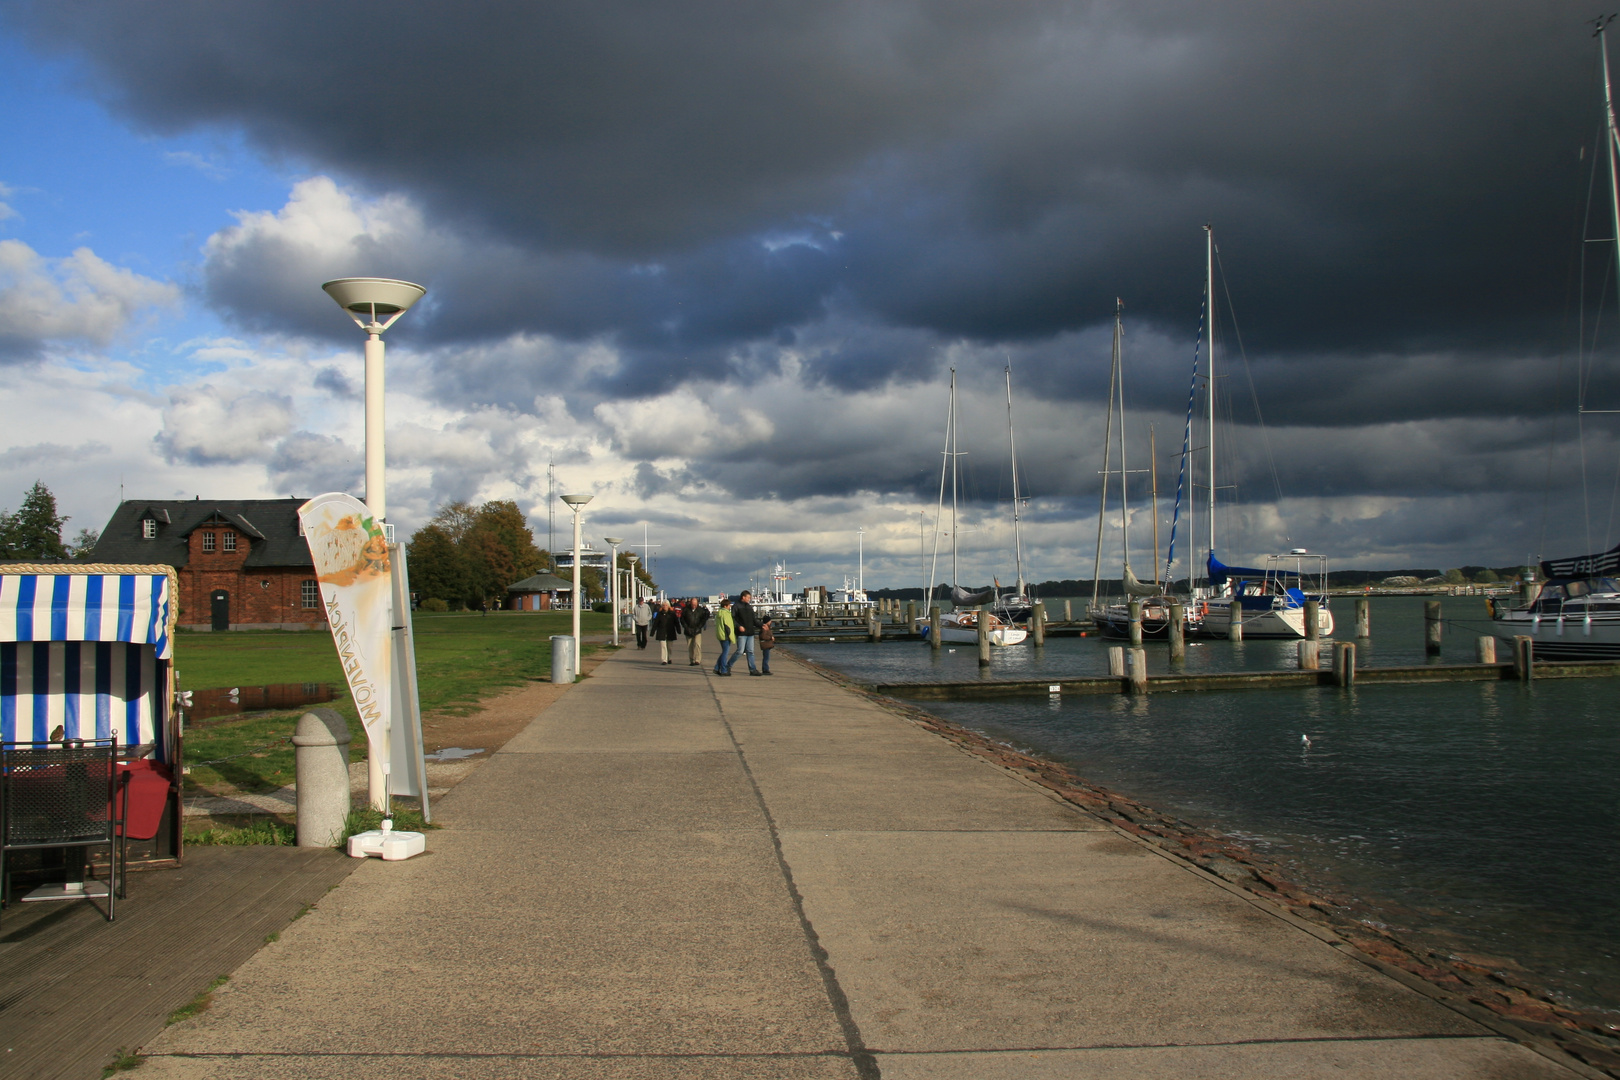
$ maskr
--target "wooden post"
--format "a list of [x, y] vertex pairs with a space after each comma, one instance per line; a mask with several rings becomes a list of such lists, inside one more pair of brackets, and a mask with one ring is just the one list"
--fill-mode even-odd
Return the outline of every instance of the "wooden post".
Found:
[[1169, 644], [1169, 662], [1174, 666], [1185, 662], [1186, 649], [1185, 640], [1185, 607], [1180, 604], [1172, 604], [1169, 608], [1168, 640]]
[[1127, 605], [1128, 617], [1128, 638], [1130, 647], [1137, 648], [1142, 646], [1142, 606], [1140, 600], [1130, 600]]
[[1534, 641], [1532, 637], [1527, 635], [1517, 635], [1514, 639], [1514, 653], [1513, 660], [1515, 673], [1520, 681], [1528, 682], [1533, 680], [1534, 646]]
[[1476, 659], [1479, 664], [1496, 664], [1496, 640], [1494, 636], [1485, 635], [1476, 638]]
[[939, 650], [942, 644], [941, 609], [936, 605], [931, 605], [929, 611], [929, 641], [932, 649]]
[[1239, 595], [1233, 593], [1228, 610], [1228, 639], [1232, 641], [1243, 641], [1242, 613]]
[[1429, 600], [1424, 602], [1425, 634], [1425, 654], [1431, 656], [1441, 655], [1442, 637], [1441, 602], [1437, 600]]
[[1366, 597], [1361, 597], [1356, 599], [1355, 610], [1355, 636], [1359, 639], [1365, 639], [1370, 638], [1370, 599]]
[[1045, 639], [1045, 628], [1046, 616], [1044, 602], [1036, 601], [1032, 608], [1030, 619], [1030, 628], [1035, 646], [1043, 646]]
[[1065, 624], [1072, 623], [1073, 619], [1072, 618], [1071, 601], [1066, 599], [1064, 602], [1064, 620]]
[[975, 621], [978, 650], [978, 663], [981, 668], [989, 666], [991, 661], [991, 648], [989, 636], [988, 615], [988, 608], [981, 604], [977, 609], [977, 617]]
[[1320, 640], [1307, 640], [1297, 641], [1298, 661], [1299, 670], [1319, 670], [1320, 664]]
[[1304, 606], [1304, 618], [1305, 638], [1309, 641], [1318, 641], [1320, 637], [1320, 602], [1316, 600], [1306, 600]]
[[1340, 687], [1353, 688], [1355, 681], [1356, 655], [1356, 645], [1352, 642], [1335, 642], [1334, 647], [1334, 665], [1335, 681]]
[[1148, 690], [1148, 680], [1146, 660], [1146, 650], [1142, 648], [1130, 648], [1127, 653], [1127, 667], [1129, 690], [1132, 694], [1145, 694]]
[[906, 601], [906, 623], [912, 627], [913, 632], [915, 632], [916, 614], [916, 601]]
[[882, 621], [879, 612], [874, 609], [869, 614], [868, 630], [869, 640], [874, 643], [880, 642], [882, 638]]
[[1126, 674], [1125, 648], [1121, 646], [1111, 646], [1108, 649], [1109, 671], [1110, 677], [1124, 678]]

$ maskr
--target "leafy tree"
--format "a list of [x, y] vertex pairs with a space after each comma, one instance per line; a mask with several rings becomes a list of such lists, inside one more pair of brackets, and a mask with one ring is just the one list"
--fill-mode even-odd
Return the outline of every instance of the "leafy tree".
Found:
[[415, 533], [407, 545], [412, 590], [425, 599], [436, 599], [446, 602], [463, 600], [467, 592], [468, 574], [465, 555], [444, 526], [431, 522]]
[[1493, 570], [1487, 568], [1475, 575], [1474, 579], [1476, 583], [1483, 584], [1493, 584], [1500, 581], [1500, 576]]
[[94, 548], [99, 541], [99, 531], [81, 528], [69, 549], [71, 558], [77, 561], [89, 561]]
[[1453, 569], [1445, 571], [1444, 580], [1446, 584], [1457, 585], [1465, 583], [1465, 576], [1461, 569]]
[[60, 529], [69, 518], [57, 514], [55, 497], [40, 481], [35, 482], [15, 514], [0, 513], [0, 552], [7, 558], [21, 560], [65, 560], [70, 556], [61, 539]]

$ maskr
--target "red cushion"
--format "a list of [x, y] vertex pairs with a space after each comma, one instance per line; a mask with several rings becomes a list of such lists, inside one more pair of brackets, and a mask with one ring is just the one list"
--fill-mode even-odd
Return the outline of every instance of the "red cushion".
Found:
[[149, 760], [144, 759], [120, 764], [120, 769], [128, 778], [120, 786], [119, 809], [125, 816], [123, 835], [133, 839], [146, 840], [156, 836], [168, 798], [171, 785], [171, 772], [165, 765]]

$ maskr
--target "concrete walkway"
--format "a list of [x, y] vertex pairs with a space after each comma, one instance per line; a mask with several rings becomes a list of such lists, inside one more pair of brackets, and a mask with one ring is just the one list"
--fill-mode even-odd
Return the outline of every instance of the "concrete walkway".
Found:
[[1212, 878], [1127, 837], [1006, 772], [784, 659], [772, 678], [715, 678], [703, 668], [657, 665], [654, 652], [628, 649], [574, 688], [440, 802], [428, 855], [402, 864], [367, 863], [237, 972], [209, 1010], [150, 1045], [143, 1077], [635, 1078], [1378, 1077], [1532, 1078], [1578, 1075], [1359, 962]]

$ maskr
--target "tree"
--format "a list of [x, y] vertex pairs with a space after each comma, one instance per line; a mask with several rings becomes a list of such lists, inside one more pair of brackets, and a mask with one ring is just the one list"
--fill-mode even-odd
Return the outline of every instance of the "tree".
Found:
[[35, 482], [15, 514], [0, 513], [0, 551], [6, 558], [22, 560], [66, 560], [70, 555], [61, 540], [60, 531], [68, 517], [57, 514], [55, 497], [40, 481]]
[[1461, 569], [1453, 569], [1445, 571], [1444, 580], [1446, 584], [1457, 585], [1465, 583], [1465, 575]]
[[70, 548], [70, 557], [77, 561], [89, 561], [93, 550], [99, 541], [99, 531], [81, 528], [78, 533]]
[[1493, 570], [1487, 568], [1479, 572], [1474, 579], [1476, 583], [1485, 584], [1491, 584], [1498, 583], [1500, 579], [1499, 575]]
[[466, 597], [468, 577], [465, 555], [442, 525], [430, 523], [415, 533], [407, 546], [412, 590], [424, 599], [437, 599], [458, 604]]

